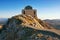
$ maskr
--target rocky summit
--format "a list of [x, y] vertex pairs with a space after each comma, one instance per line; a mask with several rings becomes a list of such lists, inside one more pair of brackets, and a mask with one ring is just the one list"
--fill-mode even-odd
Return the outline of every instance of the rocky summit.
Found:
[[[7, 23], [5, 25], [2, 26], [2, 28], [0, 29], [0, 40], [60, 40], [60, 33], [59, 33], [60, 31], [56, 30], [56, 29], [49, 25], [47, 23], [41, 20], [36, 16], [35, 11], [34, 10], [32, 10], [32, 7], [28, 6], [25, 9], [27, 10], [23, 11], [23, 14], [18, 15], [14, 16], [8, 19]], [[32, 12], [33, 14], [26, 14]], [[33, 13], [33, 11], [35, 12]], [[25, 12], [25, 11], [27, 11]], [[29, 10], [29, 11], [28, 10]], [[32, 10], [32, 11], [31, 10]]]

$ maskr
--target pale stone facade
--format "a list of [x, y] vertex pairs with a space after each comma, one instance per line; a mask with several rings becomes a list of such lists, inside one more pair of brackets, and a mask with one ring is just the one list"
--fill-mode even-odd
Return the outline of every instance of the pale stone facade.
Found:
[[29, 15], [31, 15], [33, 17], [37, 17], [36, 10], [32, 9], [32, 7], [30, 6], [26, 6], [25, 9], [22, 10], [22, 14]]

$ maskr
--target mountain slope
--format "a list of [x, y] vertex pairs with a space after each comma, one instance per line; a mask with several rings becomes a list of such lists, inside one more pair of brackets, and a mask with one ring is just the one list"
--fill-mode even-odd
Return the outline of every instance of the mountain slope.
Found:
[[[8, 19], [8, 21], [6, 25], [4, 25], [2, 30], [1, 31], [0, 36], [0, 40], [60, 40], [60, 35], [55, 32], [52, 31], [48, 31], [53, 29], [55, 29], [51, 27], [43, 21], [37, 18], [38, 17], [34, 18], [32, 16], [28, 15], [29, 16], [25, 15], [22, 14], [22, 15], [13, 16], [12, 18]], [[48, 29], [50, 30], [47, 30]]]
[[39, 30], [45, 30], [54, 32], [60, 35], [60, 30], [56, 30], [56, 29], [49, 25], [45, 22], [41, 20], [36, 17], [35, 18], [30, 15], [26, 15], [20, 14], [22, 15], [13, 16], [10, 20], [8, 26], [12, 26], [10, 25], [16, 26], [16, 24], [20, 24], [20, 22], [22, 22], [21, 25], [23, 25], [27, 27], [28, 27]]
[[27, 27], [22, 25], [17, 25], [19, 26], [15, 26], [7, 27], [7, 29], [2, 31], [0, 34], [0, 40], [60, 40], [60, 35], [57, 34], [53, 32], [41, 30], [39, 30]]
[[20, 20], [22, 20], [23, 21], [21, 25], [29, 26], [34, 28], [41, 29], [48, 28], [46, 29], [53, 28], [45, 24], [45, 22], [42, 22], [44, 21], [37, 19], [39, 18], [33, 18], [32, 16], [28, 15], [29, 16], [25, 15], [18, 15], [11, 18], [14, 19], [14, 18]]

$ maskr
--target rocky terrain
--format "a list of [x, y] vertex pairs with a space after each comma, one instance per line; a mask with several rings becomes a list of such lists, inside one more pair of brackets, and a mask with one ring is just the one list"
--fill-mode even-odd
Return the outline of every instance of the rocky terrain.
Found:
[[[0, 40], [60, 40], [60, 33], [59, 33], [53, 30], [57, 30], [43, 21], [37, 18], [38, 17], [34, 18], [33, 17], [29, 15], [25, 15], [21, 14], [22, 15], [13, 16], [13, 17], [8, 19], [8, 22], [4, 25], [3, 26], [2, 30], [1, 28], [0, 31]], [[60, 32], [60, 31], [59, 30], [59, 32]]]

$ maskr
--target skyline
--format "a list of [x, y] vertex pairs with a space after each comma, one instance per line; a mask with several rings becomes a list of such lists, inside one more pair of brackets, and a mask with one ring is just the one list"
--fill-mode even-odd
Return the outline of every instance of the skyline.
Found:
[[0, 18], [9, 18], [13, 16], [18, 15], [22, 13], [21, 10], [22, 12], [22, 8], [23, 10], [25, 6], [29, 5], [33, 7], [33, 9], [36, 9], [37, 10], [37, 14], [38, 18], [43, 19], [60, 19], [60, 1], [58, 0], [0, 0]]

